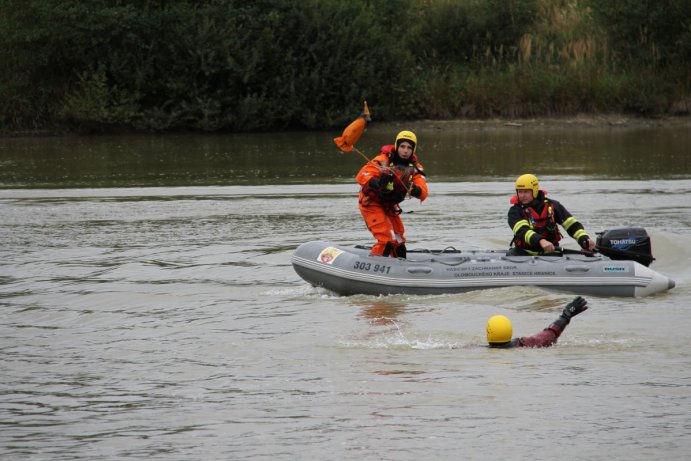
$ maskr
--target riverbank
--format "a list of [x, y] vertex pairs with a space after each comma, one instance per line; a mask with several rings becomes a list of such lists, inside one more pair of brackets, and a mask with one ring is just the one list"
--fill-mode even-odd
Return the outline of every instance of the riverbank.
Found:
[[501, 130], [512, 129], [516, 130], [573, 129], [605, 128], [620, 129], [631, 129], [663, 127], [676, 128], [691, 127], [691, 115], [644, 118], [621, 114], [606, 114], [592, 115], [591, 114], [561, 117], [538, 117], [526, 119], [512, 119], [498, 118], [483, 120], [456, 119], [452, 120], [427, 120], [408, 122], [395, 122], [375, 123], [370, 126], [380, 128], [387, 127], [393, 130], [404, 127], [420, 131], [447, 130], [468, 131], [489, 130]]
[[[680, 128], [687, 127], [691, 130], [691, 115], [651, 117], [647, 118], [633, 116], [625, 114], [587, 114], [559, 117], [507, 118], [478, 119], [424, 120], [379, 122], [374, 113], [374, 120], [368, 125], [368, 130], [386, 130], [409, 129], [426, 133], [442, 130], [465, 131], [498, 130], [524, 130], [609, 128], [616, 129], [665, 128]], [[131, 135], [151, 133], [118, 128], [97, 131], [79, 132], [60, 129], [56, 128], [51, 130], [28, 130], [5, 132], [0, 132], [0, 138], [33, 137], [88, 136], [109, 135]], [[190, 132], [166, 131], [157, 134], [166, 135], [190, 134]], [[193, 132], [205, 135], [213, 134], [208, 132]], [[329, 132], [335, 130], [323, 130]]]

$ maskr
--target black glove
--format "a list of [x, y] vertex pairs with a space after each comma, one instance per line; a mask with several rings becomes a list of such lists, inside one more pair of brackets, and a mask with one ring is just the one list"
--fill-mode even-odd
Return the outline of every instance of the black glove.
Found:
[[418, 185], [413, 185], [411, 188], [411, 192], [410, 192], [412, 196], [418, 198], [422, 195], [422, 191], [421, 187], [417, 186]]
[[383, 191], [389, 191], [393, 190], [394, 173], [387, 171], [381, 174], [379, 178], [379, 188]]
[[559, 326], [563, 329], [569, 324], [572, 317], [575, 316], [588, 309], [587, 302], [582, 296], [578, 296], [566, 305], [563, 310], [559, 318], [553, 323]]
[[578, 296], [565, 306], [561, 315], [563, 317], [569, 320], [573, 317], [588, 309], [587, 302], [582, 296]]
[[589, 244], [590, 240], [589, 237], [585, 236], [582, 236], [579, 240], [579, 242], [580, 246], [584, 249], [589, 250]]
[[368, 182], [368, 187], [373, 190], [378, 190], [380, 187], [380, 182], [379, 178], [374, 178], [373, 176]]

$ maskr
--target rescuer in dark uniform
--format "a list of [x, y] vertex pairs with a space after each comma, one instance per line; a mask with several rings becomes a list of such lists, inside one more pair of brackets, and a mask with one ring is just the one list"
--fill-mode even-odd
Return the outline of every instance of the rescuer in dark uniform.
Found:
[[512, 254], [534, 254], [554, 252], [556, 246], [562, 237], [557, 226], [561, 225], [568, 234], [575, 239], [584, 250], [593, 251], [595, 247], [595, 243], [586, 232], [583, 225], [575, 219], [563, 205], [558, 201], [546, 198], [546, 192], [539, 189], [539, 180], [534, 174], [524, 174], [517, 178], [515, 185], [516, 194], [510, 199], [511, 207], [508, 213], [508, 223], [514, 235], [512, 242], [517, 247], [510, 250]]

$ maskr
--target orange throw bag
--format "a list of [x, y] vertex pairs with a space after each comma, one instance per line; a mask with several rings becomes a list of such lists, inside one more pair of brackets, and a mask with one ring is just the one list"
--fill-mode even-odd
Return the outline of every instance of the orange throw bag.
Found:
[[347, 126], [340, 137], [334, 138], [334, 142], [342, 152], [350, 152], [360, 138], [364, 131], [368, 121], [371, 121], [369, 110], [365, 100], [363, 113], [359, 115], [357, 119]]

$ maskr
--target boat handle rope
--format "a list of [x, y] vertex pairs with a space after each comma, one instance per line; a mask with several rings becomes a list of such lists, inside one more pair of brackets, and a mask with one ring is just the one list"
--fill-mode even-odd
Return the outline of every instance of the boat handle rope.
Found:
[[447, 262], [443, 260], [438, 260], [434, 258], [431, 258], [429, 262], [433, 262], [449, 266], [456, 266], [467, 263], [472, 259], [468, 257], [463, 257], [458, 262], [450, 263], [452, 262]]

